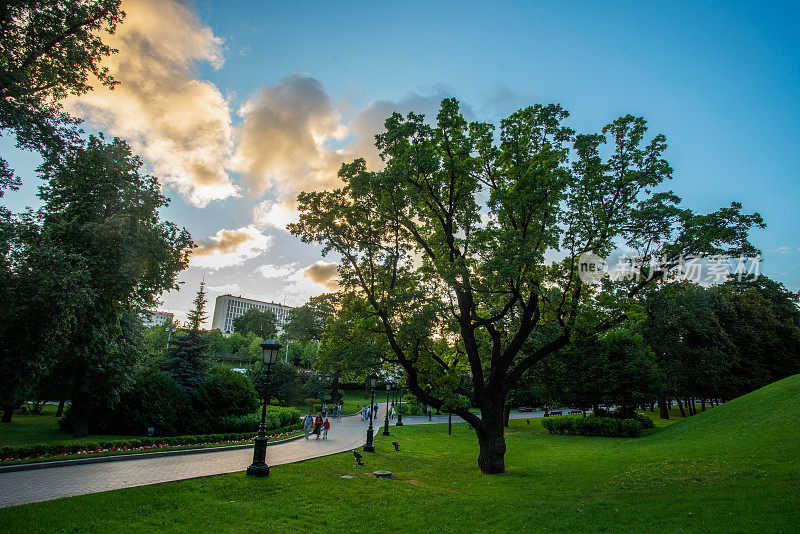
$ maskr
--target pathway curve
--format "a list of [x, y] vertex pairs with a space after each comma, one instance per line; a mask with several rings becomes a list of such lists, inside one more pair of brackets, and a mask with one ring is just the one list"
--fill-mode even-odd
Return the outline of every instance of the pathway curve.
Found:
[[[240, 449], [230, 451], [201, 453], [183, 456], [175, 456], [79, 465], [3, 473], [0, 474], [0, 507], [10, 506], [71, 496], [242, 471], [252, 462], [252, 449]], [[339, 453], [360, 447], [365, 443], [368, 421], [361, 421], [360, 416], [354, 415], [337, 420], [331, 419], [331, 428], [328, 439], [301, 439], [268, 447], [267, 462], [271, 467]], [[404, 417], [404, 424], [439, 424], [447, 422], [448, 415], [438, 415], [429, 422], [427, 416]], [[380, 433], [384, 423], [384, 412], [382, 408], [373, 424], [376, 435]], [[540, 417], [542, 412], [512, 413], [513, 418]], [[453, 422], [462, 422], [459, 417], [453, 416]]]

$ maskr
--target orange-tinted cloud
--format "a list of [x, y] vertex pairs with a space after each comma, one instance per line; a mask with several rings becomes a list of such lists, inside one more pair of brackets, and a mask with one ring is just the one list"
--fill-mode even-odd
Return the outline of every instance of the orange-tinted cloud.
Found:
[[233, 230], [221, 229], [213, 236], [199, 242], [198, 246], [193, 252], [191, 260], [191, 266], [203, 267], [218, 269], [242, 264], [246, 260], [254, 258], [268, 251], [274, 240], [273, 236], [269, 236], [264, 234], [252, 225]]
[[95, 89], [87, 94], [68, 101], [66, 107], [72, 114], [86, 118], [94, 125], [110, 134], [126, 139], [151, 167], [153, 174], [172, 186], [191, 204], [202, 207], [213, 201], [237, 195], [237, 190], [229, 178], [226, 166], [233, 151], [233, 132], [228, 101], [214, 84], [194, 78], [195, 65], [205, 62], [217, 67], [222, 66], [222, 40], [214, 35], [185, 4], [174, 0], [125, 0], [122, 6], [127, 16], [114, 35], [107, 39], [108, 44], [120, 51], [106, 60], [106, 64], [120, 84], [112, 90], [95, 84]]
[[304, 276], [313, 282], [324, 286], [329, 290], [334, 291], [339, 289], [338, 278], [338, 264], [334, 263], [325, 263], [319, 262], [304, 269], [303, 272]]

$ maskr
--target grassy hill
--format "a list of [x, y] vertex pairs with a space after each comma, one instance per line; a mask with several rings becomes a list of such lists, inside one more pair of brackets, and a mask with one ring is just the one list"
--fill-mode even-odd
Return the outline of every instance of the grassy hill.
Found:
[[[186, 531], [243, 532], [252, 531], [425, 532], [550, 531], [561, 532], [798, 532], [800, 503], [800, 374], [637, 439], [547, 435], [537, 420], [515, 420], [507, 434], [506, 475], [482, 476], [476, 466], [477, 444], [473, 433], [464, 425], [454, 425], [454, 436], [448, 436], [446, 425], [392, 428], [392, 438], [402, 445], [396, 453], [380, 434], [375, 455], [365, 455], [366, 467], [356, 467], [350, 453], [272, 469], [271, 479], [250, 480], [241, 473], [78, 497], [0, 510], [0, 531]], [[381, 480], [367, 475], [376, 469], [389, 469], [398, 479]]]

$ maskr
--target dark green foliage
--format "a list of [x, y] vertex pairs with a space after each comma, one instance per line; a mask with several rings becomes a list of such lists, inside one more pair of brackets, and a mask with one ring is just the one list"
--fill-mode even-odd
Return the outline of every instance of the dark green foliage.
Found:
[[778, 379], [800, 372], [800, 310], [797, 306], [798, 296], [765, 276], [761, 276], [756, 280], [730, 281], [718, 286], [708, 288], [686, 282], [667, 284], [645, 292], [641, 296], [645, 317], [638, 329], [655, 352], [657, 364], [663, 372], [664, 380], [661, 395], [666, 398], [733, 398]]
[[305, 342], [312, 341], [320, 341], [326, 328], [326, 320], [334, 315], [340, 299], [339, 294], [331, 293], [313, 297], [305, 304], [292, 310], [285, 328], [285, 332], [289, 339]]
[[[552, 384], [559, 383], [561, 390], [560, 399], [568, 404], [585, 408], [596, 408], [601, 404], [618, 405], [624, 417], [632, 417], [637, 406], [654, 400], [661, 389], [661, 374], [655, 362], [653, 353], [640, 335], [625, 329], [618, 328], [592, 338], [585, 339], [573, 345], [563, 358], [563, 367], [557, 361], [551, 361], [550, 373], [540, 374], [541, 378]], [[550, 389], [557, 387], [551, 384]]]
[[[257, 395], [252, 383], [244, 374], [219, 366], [212, 368], [195, 390], [193, 396], [193, 404], [197, 413], [201, 418], [213, 420], [227, 416], [242, 416], [253, 413], [258, 405]], [[216, 426], [213, 422], [211, 426]]]
[[[38, 151], [48, 161], [54, 161], [65, 146], [76, 141], [74, 126], [75, 120], [62, 112], [59, 101], [70, 95], [80, 95], [90, 91], [89, 76], [94, 75], [103, 85], [112, 86], [116, 83], [105, 66], [101, 66], [102, 59], [115, 51], [101, 41], [105, 32], [112, 33], [124, 15], [120, 8], [120, 0], [59, 0], [55, 1], [26, 0], [2, 3], [0, 9], [0, 124], [0, 135], [7, 129], [14, 133], [18, 147]], [[0, 198], [7, 187], [16, 188], [20, 182], [4, 159], [0, 157]]]
[[160, 219], [159, 210], [168, 204], [168, 199], [162, 195], [157, 178], [140, 174], [141, 162], [123, 141], [116, 139], [109, 143], [102, 138], [91, 136], [83, 145], [68, 152], [56, 164], [46, 167], [42, 177], [47, 181], [38, 194], [44, 203], [38, 214], [42, 239], [67, 255], [78, 258], [85, 273], [87, 302], [75, 312], [73, 326], [62, 341], [62, 355], [71, 371], [73, 392], [71, 396], [76, 438], [88, 432], [87, 411], [94, 405], [112, 406], [126, 386], [133, 371], [132, 363], [138, 350], [133, 317], [141, 310], [154, 306], [156, 296], [168, 289], [176, 289], [175, 276], [188, 265], [188, 251], [193, 245], [188, 232]]
[[240, 316], [233, 319], [232, 323], [234, 331], [244, 336], [252, 333], [263, 339], [272, 339], [277, 335], [276, 316], [272, 311], [268, 310], [261, 311], [255, 308], [251, 308]]
[[[450, 406], [475, 429], [480, 447], [478, 463], [484, 474], [504, 471], [503, 411], [508, 394], [534, 364], [582, 339], [613, 328], [629, 318], [630, 298], [662, 277], [687, 254], [756, 254], [747, 236], [750, 228], [764, 225], [759, 214], [745, 214], [736, 202], [709, 215], [678, 207], [678, 196], [658, 189], [673, 173], [663, 155], [667, 147], [663, 134], [649, 138], [645, 119], [625, 114], [595, 133], [577, 134], [564, 124], [569, 113], [558, 104], [536, 105], [515, 112], [495, 125], [466, 121], [455, 99], [444, 99], [434, 122], [416, 113], [390, 115], [375, 142], [385, 166], [378, 171], [368, 170], [364, 158], [341, 165], [341, 187], [298, 195], [299, 221], [288, 226], [292, 233], [342, 257], [339, 274], [343, 294], [363, 303], [354, 309], [352, 327], [385, 363], [403, 368], [407, 385], [422, 402], [438, 407]], [[605, 281], [615, 290], [607, 294], [579, 281], [579, 255], [588, 250], [605, 257], [623, 244], [644, 257], [639, 283]], [[560, 250], [564, 259], [554, 265], [546, 257], [554, 249]], [[461, 381], [466, 371], [472, 378], [469, 389]], [[480, 408], [481, 417], [467, 410], [471, 404]], [[344, 352], [330, 350], [335, 361]], [[610, 369], [623, 376], [627, 369]]]
[[643, 426], [637, 419], [625, 419], [601, 417], [549, 417], [541, 419], [542, 426], [552, 434], [571, 434], [589, 436], [626, 437], [637, 437], [641, 435]]
[[202, 324], [207, 318], [207, 314], [205, 310], [207, 302], [205, 291], [205, 282], [201, 281], [199, 289], [195, 298], [193, 301], [194, 308], [187, 313], [187, 321], [189, 328], [189, 332], [195, 335], [199, 335], [200, 328]]
[[[317, 373], [297, 368], [291, 364], [278, 360], [271, 368], [270, 383], [269, 390], [271, 399], [275, 400], [280, 404], [303, 404], [309, 401], [319, 401], [325, 396], [329, 382], [325, 380], [321, 380]], [[265, 366], [259, 363], [248, 371], [248, 375], [253, 382], [260, 397], [264, 396], [266, 381]]]
[[165, 368], [177, 381], [188, 398], [202, 381], [209, 366], [209, 362], [206, 356], [208, 343], [206, 338], [191, 333], [185, 336], [176, 336], [171, 342], [165, 361]]
[[[261, 421], [260, 416], [254, 413], [244, 415], [226, 415], [215, 419], [213, 423], [216, 432], [221, 432], [225, 433], [230, 432], [236, 433], [249, 432], [254, 432], [258, 430]], [[265, 417], [265, 425], [267, 429], [272, 429], [277, 427], [277, 418], [270, 414]]]
[[[270, 399], [276, 400], [280, 404], [293, 404], [299, 397], [299, 392], [301, 384], [301, 379], [300, 375], [294, 366], [279, 359], [276, 363], [271, 366], [269, 392]], [[248, 376], [252, 382], [258, 394], [259, 398], [264, 398], [266, 391], [266, 367], [260, 362], [248, 370]]]
[[112, 412], [110, 427], [103, 430], [112, 433], [140, 435], [146, 434], [148, 427], [153, 427], [157, 435], [176, 435], [185, 431], [187, 421], [191, 414], [191, 410], [177, 382], [172, 376], [157, 369], [144, 369], [139, 372], [134, 379], [133, 387], [123, 395], [120, 403]]
[[633, 418], [641, 424], [643, 429], [648, 429], [655, 428], [655, 424], [651, 418], [643, 414], [639, 413], [635, 413]]

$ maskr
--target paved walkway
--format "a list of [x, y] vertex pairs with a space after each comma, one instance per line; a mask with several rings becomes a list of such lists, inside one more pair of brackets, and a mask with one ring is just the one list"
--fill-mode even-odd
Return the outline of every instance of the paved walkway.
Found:
[[[0, 473], [0, 507], [10, 506], [71, 496], [242, 471], [252, 462], [252, 448], [231, 451], [202, 453], [183, 456], [175, 456], [41, 469], [4, 473]], [[310, 438], [269, 446], [267, 453], [267, 463], [271, 466], [282, 465], [343, 452], [362, 446], [365, 441], [368, 421], [361, 421], [358, 414], [331, 421], [331, 429], [327, 440]], [[447, 422], [448, 415], [438, 415], [429, 422], [427, 416], [404, 417], [404, 424], [439, 424]], [[376, 435], [380, 433], [384, 423], [384, 412], [382, 408], [373, 424]], [[541, 412], [526, 413], [511, 413], [512, 418], [541, 417]], [[461, 422], [460, 417], [454, 416], [452, 422]]]

